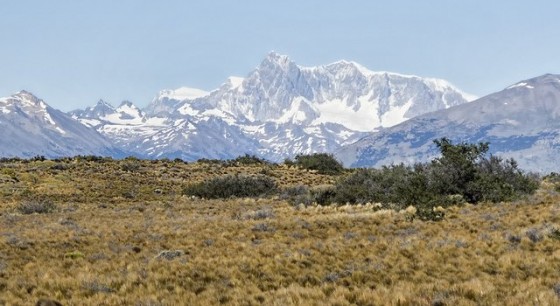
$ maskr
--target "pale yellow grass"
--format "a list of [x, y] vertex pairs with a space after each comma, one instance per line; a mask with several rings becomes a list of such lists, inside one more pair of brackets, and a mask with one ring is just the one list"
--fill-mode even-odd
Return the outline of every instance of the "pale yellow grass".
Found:
[[[79, 177], [56, 194], [50, 184], [60, 184], [61, 174], [37, 173], [36, 185], [26, 186], [36, 192], [51, 192], [63, 200], [54, 199], [59, 209], [54, 213], [23, 215], [15, 209], [22, 199], [16, 195], [6, 195], [0, 208], [0, 305], [31, 305], [41, 298], [52, 298], [66, 305], [443, 305], [558, 305], [560, 301], [560, 241], [554, 230], [560, 229], [560, 196], [548, 186], [533, 198], [515, 203], [469, 205], [447, 209], [441, 222], [423, 222], [410, 217], [411, 211], [394, 212], [375, 205], [327, 207], [295, 207], [278, 199], [204, 200], [181, 196], [178, 189], [166, 183], [148, 185], [149, 177], [131, 176], [120, 181], [86, 188], [87, 180]], [[131, 199], [120, 197], [118, 191], [108, 191], [112, 183], [128, 189], [130, 180], [145, 184], [136, 188], [141, 196]], [[316, 185], [327, 184], [331, 178], [306, 174]], [[177, 257], [169, 259], [156, 257], [164, 250], [181, 251]], [[150, 191], [158, 185], [167, 191], [159, 198]], [[78, 193], [90, 195], [98, 193], [100, 197], [79, 201]], [[279, 169], [279, 177], [291, 177], [294, 173]], [[175, 175], [170, 178], [178, 184], [186, 184]], [[103, 183], [103, 179], [92, 174], [94, 183]], [[199, 169], [186, 164], [183, 170]], [[163, 167], [157, 171], [170, 173], [170, 169]]]

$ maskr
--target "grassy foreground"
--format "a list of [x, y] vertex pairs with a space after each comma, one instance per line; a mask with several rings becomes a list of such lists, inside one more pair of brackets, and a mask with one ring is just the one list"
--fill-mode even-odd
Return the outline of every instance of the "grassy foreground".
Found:
[[213, 164], [189, 164], [167, 161], [97, 161], [74, 160], [65, 162], [45, 161], [2, 163], [0, 170], [0, 305], [32, 305], [41, 298], [55, 299], [65, 305], [208, 305], [217, 304], [252, 305], [558, 305], [560, 300], [560, 195], [551, 184], [544, 183], [536, 195], [516, 203], [465, 205], [447, 209], [443, 221], [425, 222], [412, 218], [413, 210], [397, 212], [373, 204], [358, 206], [293, 206], [277, 197], [261, 199], [204, 200], [183, 196], [181, 191], [189, 184], [223, 174], [248, 173], [267, 173], [282, 187], [298, 185], [321, 186], [334, 183], [334, 177], [281, 166], [249, 166], [229, 167]]

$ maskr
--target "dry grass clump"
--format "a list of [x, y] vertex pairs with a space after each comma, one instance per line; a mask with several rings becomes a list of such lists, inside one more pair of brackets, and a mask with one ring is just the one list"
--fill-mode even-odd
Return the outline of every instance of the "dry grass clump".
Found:
[[[182, 190], [190, 184], [221, 176], [239, 174], [258, 175], [265, 166], [281, 187], [304, 185], [311, 189], [331, 184], [332, 177], [281, 166], [259, 165], [224, 166], [211, 164], [188, 164], [170, 161], [136, 161], [140, 167], [122, 167], [126, 161], [74, 161], [68, 162], [38, 161], [22, 164], [1, 165], [2, 169], [14, 169], [16, 179], [0, 180], [0, 305], [32, 305], [41, 299], [55, 300], [65, 305], [213, 305], [221, 304], [248, 305], [557, 305], [560, 301], [560, 194], [547, 184], [534, 196], [521, 202], [454, 206], [445, 209], [445, 218], [438, 222], [424, 222], [414, 217], [414, 209], [392, 210], [380, 204], [318, 206], [314, 204], [295, 206], [278, 197], [205, 200], [182, 195]], [[23, 214], [18, 208], [21, 202], [38, 197], [56, 202], [57, 209], [49, 213]], [[127, 191], [134, 193], [130, 198], [122, 195]]]

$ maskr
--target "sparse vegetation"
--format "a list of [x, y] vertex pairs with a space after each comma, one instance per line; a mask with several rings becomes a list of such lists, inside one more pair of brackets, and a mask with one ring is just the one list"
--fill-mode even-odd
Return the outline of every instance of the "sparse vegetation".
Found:
[[[264, 304], [293, 305], [311, 304], [340, 305], [518, 305], [533, 301], [541, 305], [553, 305], [559, 302], [560, 197], [552, 178], [548, 178], [531, 197], [517, 197], [532, 192], [536, 178], [518, 171], [512, 162], [488, 158], [475, 159], [475, 180], [487, 188], [466, 188], [468, 195], [455, 188], [434, 198], [435, 187], [423, 191], [422, 186], [431, 186], [432, 163], [409, 167], [398, 165], [375, 170], [344, 170], [337, 177], [290, 166], [242, 162], [225, 166], [219, 163], [185, 163], [179, 160], [115, 160], [91, 157], [53, 160], [33, 160], [7, 159], [0, 162], [0, 305], [32, 305], [40, 301], [55, 300], [64, 305], [173, 305], [178, 304], [215, 305], [219, 304], [248, 305]], [[25, 213], [21, 208], [26, 203], [57, 203], [48, 213]], [[214, 197], [184, 193], [194, 186], [220, 196]], [[496, 181], [487, 179], [495, 175], [514, 188], [496, 189]], [[238, 191], [226, 193], [227, 185]], [[126, 170], [130, 161], [137, 166]], [[424, 222], [420, 220], [442, 220], [438, 222]]]

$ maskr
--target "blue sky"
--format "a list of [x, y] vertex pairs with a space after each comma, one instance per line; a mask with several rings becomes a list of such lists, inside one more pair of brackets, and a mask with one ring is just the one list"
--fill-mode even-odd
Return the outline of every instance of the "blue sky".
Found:
[[517, 81], [548, 73], [560, 73], [560, 1], [475, 0], [463, 1], [448, 0], [344, 1], [293, 0], [195, 1], [87, 0], [19, 1], [0, 0], [2, 7], [0, 22], [0, 96], [7, 96], [22, 89], [30, 90], [55, 108], [67, 110], [93, 105], [100, 97], [115, 105], [126, 99], [144, 107], [161, 89], [185, 86], [211, 90], [223, 83], [228, 76], [245, 76], [272, 50], [285, 54], [300, 65], [307, 66], [326, 64], [342, 59], [353, 60], [371, 69], [447, 79], [464, 91], [480, 96], [499, 90]]

